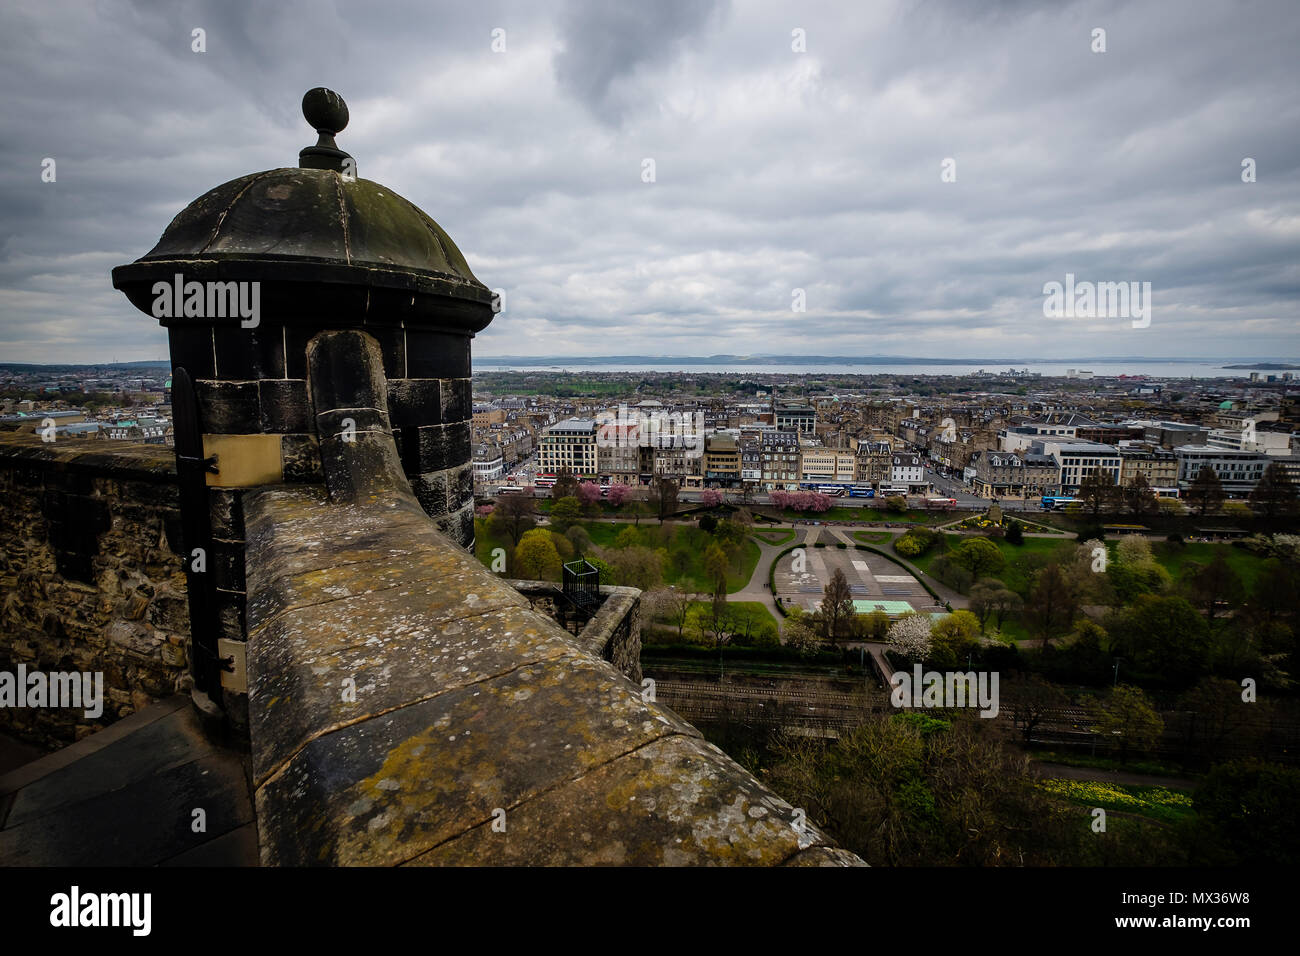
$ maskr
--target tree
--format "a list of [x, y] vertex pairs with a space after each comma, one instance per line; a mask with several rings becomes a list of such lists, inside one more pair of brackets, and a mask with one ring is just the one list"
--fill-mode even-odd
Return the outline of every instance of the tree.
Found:
[[701, 504], [706, 507], [716, 507], [723, 503], [724, 497], [723, 492], [717, 489], [705, 489], [701, 494]]
[[723, 671], [723, 648], [734, 637], [734, 616], [727, 602], [725, 589], [716, 589], [702, 620], [702, 629], [712, 640], [718, 651], [719, 657], [720, 679]]
[[1234, 858], [1229, 861], [1242, 865], [1292, 866], [1300, 854], [1300, 825], [1294, 808], [1300, 804], [1300, 769], [1249, 760], [1226, 763], [1213, 768], [1193, 797], [1194, 810], [1211, 828], [1220, 845]]
[[824, 589], [824, 595], [820, 607], [825, 636], [828, 641], [833, 642], [837, 639], [843, 624], [851, 620], [854, 612], [853, 599], [847, 580], [842, 570], [837, 567], [834, 571], [830, 580]]
[[589, 481], [579, 483], [577, 496], [582, 506], [584, 513], [591, 514], [597, 510], [602, 498], [601, 489], [597, 483]]
[[1134, 518], [1141, 519], [1153, 514], [1158, 508], [1157, 501], [1146, 475], [1139, 472], [1123, 491], [1129, 511]]
[[967, 539], [952, 552], [951, 560], [959, 566], [969, 571], [976, 579], [996, 573], [1004, 567], [1005, 560], [1001, 552], [995, 544], [986, 538], [977, 537]]
[[1158, 740], [1164, 729], [1163, 721], [1146, 696], [1139, 688], [1128, 685], [1120, 685], [1114, 689], [1102, 707], [1094, 732], [1101, 734], [1109, 740], [1116, 737], [1120, 752], [1121, 763], [1126, 763], [1131, 751], [1148, 751]]
[[970, 590], [969, 597], [970, 610], [976, 615], [981, 633], [983, 632], [987, 621], [993, 610], [992, 596], [1002, 587], [1002, 583], [994, 579], [983, 579], [975, 583]]
[[1178, 700], [1178, 708], [1188, 715], [1187, 736], [1188, 751], [1195, 753], [1209, 763], [1216, 763], [1234, 742], [1244, 742], [1249, 732], [1249, 724], [1254, 716], [1255, 704], [1243, 704], [1241, 686], [1231, 680], [1206, 676]]
[[655, 606], [662, 618], [676, 626], [679, 640], [684, 640], [684, 630], [691, 606], [692, 596], [685, 591], [674, 588], [670, 588], [651, 592], [655, 597]]
[[1140, 595], [1129, 608], [1110, 623], [1113, 651], [1129, 658], [1138, 670], [1153, 675], [1158, 675], [1176, 683], [1186, 683], [1208, 670], [1210, 643], [1208, 625], [1192, 605], [1182, 598]]
[[1186, 492], [1185, 497], [1189, 505], [1195, 509], [1199, 517], [1205, 517], [1208, 512], [1218, 510], [1225, 498], [1225, 494], [1219, 478], [1213, 469], [1208, 466], [1203, 466]]
[[1205, 614], [1210, 622], [1214, 621], [1220, 610], [1229, 610], [1241, 604], [1245, 596], [1245, 588], [1241, 579], [1219, 552], [1208, 565], [1189, 564], [1184, 571], [1184, 577], [1190, 597]]
[[706, 513], [700, 517], [699, 522], [700, 529], [711, 534], [716, 530], [718, 523], [717, 519], [714, 515]]
[[1062, 570], [1058, 563], [1052, 562], [1037, 573], [1028, 599], [1026, 614], [1033, 632], [1041, 638], [1043, 650], [1047, 650], [1051, 638], [1069, 629], [1078, 610], [1079, 588]]
[[892, 513], [900, 514], [906, 512], [908, 509], [906, 498], [902, 496], [895, 495], [885, 498], [885, 506], [886, 510]]
[[663, 557], [660, 552], [644, 546], [634, 546], [606, 552], [604, 557], [614, 569], [620, 585], [639, 588], [645, 592], [661, 585], [663, 576]]
[[1270, 520], [1293, 515], [1296, 509], [1296, 490], [1286, 470], [1277, 461], [1269, 464], [1250, 496], [1250, 504], [1260, 515]]
[[942, 668], [958, 666], [978, 649], [979, 622], [975, 614], [968, 610], [961, 609], [953, 612], [934, 622], [931, 628], [932, 654], [931, 660], [934, 665]]
[[1111, 478], [1110, 473], [1100, 468], [1096, 468], [1082, 480], [1077, 496], [1083, 502], [1083, 511], [1096, 520], [1101, 513], [1110, 511], [1114, 506], [1116, 487]]
[[577, 497], [579, 481], [568, 468], [561, 468], [557, 475], [556, 482], [551, 491], [551, 499], [557, 501], [566, 497]]
[[1005, 533], [1005, 539], [1008, 544], [1018, 547], [1024, 545], [1024, 537], [1022, 527], [1020, 523], [1010, 519], [1006, 524]]
[[533, 528], [536, 523], [536, 501], [533, 497], [520, 494], [511, 494], [498, 497], [492, 514], [488, 520], [488, 529], [490, 534], [508, 539], [512, 547], [517, 545], [525, 532]]
[[582, 507], [577, 497], [569, 495], [554, 502], [548, 516], [552, 527], [561, 534], [565, 532], [581, 517]]
[[706, 548], [703, 563], [705, 573], [714, 591], [720, 587], [725, 594], [727, 576], [730, 566], [725, 550], [718, 543], [713, 542]]
[[620, 483], [616, 483], [611, 485], [608, 491], [607, 501], [614, 507], [619, 507], [624, 503], [632, 489], [630, 486]]
[[1044, 719], [1070, 704], [1068, 696], [1058, 687], [1036, 675], [1031, 675], [1026, 681], [1016, 684], [1010, 706], [1004, 705], [1009, 711], [1013, 724], [1022, 732], [1024, 745], [1028, 746], [1034, 732]]
[[568, 528], [565, 535], [571, 543], [576, 554], [581, 555], [590, 549], [592, 544], [590, 536], [584, 527], [575, 523], [574, 525]]
[[649, 501], [652, 513], [656, 514], [661, 525], [667, 517], [671, 516], [676, 511], [679, 488], [677, 483], [668, 478], [660, 476], [654, 479], [650, 487]]
[[798, 605], [790, 607], [784, 626], [784, 643], [794, 648], [802, 655], [811, 655], [819, 649], [821, 643], [818, 633], [817, 623], [814, 617], [805, 613]]
[[522, 579], [545, 580], [554, 580], [560, 577], [561, 559], [549, 531], [544, 528], [536, 528], [524, 533], [515, 549], [515, 560], [513, 573]]
[[856, 627], [862, 639], [868, 641], [879, 642], [885, 639], [891, 624], [888, 614], [882, 610], [876, 609], [867, 614], [856, 615]]
[[931, 623], [928, 617], [917, 614], [906, 614], [896, 619], [889, 629], [887, 639], [892, 648], [913, 663], [922, 663], [928, 658], [932, 650], [931, 633]]

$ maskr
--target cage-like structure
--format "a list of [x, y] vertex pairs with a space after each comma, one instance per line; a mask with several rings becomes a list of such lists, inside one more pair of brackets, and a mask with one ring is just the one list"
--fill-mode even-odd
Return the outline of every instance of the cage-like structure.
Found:
[[572, 604], [590, 614], [602, 603], [599, 588], [599, 570], [585, 559], [580, 559], [564, 564], [562, 570], [562, 591]]

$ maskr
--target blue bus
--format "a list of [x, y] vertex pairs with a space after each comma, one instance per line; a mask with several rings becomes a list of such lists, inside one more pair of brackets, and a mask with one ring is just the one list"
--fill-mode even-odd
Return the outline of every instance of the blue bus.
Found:
[[1042, 510], [1060, 510], [1066, 507], [1070, 504], [1078, 502], [1079, 499], [1067, 496], [1043, 496], [1041, 500], [1041, 506]]
[[873, 488], [867, 485], [855, 484], [850, 486], [848, 491], [849, 497], [866, 498], [874, 498], [875, 492]]

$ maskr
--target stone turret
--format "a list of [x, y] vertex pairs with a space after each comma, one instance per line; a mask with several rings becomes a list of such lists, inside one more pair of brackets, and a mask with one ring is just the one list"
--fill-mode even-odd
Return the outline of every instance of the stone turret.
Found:
[[[283, 483], [322, 483], [321, 442], [338, 438], [349, 442], [371, 429], [391, 430], [403, 472], [424, 510], [452, 540], [473, 547], [470, 338], [493, 320], [492, 293], [476, 278], [448, 233], [420, 209], [384, 185], [357, 177], [357, 162], [334, 142], [350, 117], [341, 96], [319, 87], [303, 97], [303, 114], [320, 139], [300, 152], [299, 165], [250, 174], [215, 187], [178, 213], [146, 256], [113, 270], [113, 285], [167, 329], [175, 379], [178, 469], [181, 473], [187, 557], [197, 546], [205, 553], [198, 568], [188, 565], [196, 644], [195, 685], [211, 696], [228, 655], [216, 651], [217, 640], [243, 641], [246, 631], [242, 498], [252, 488]], [[379, 345], [387, 394], [383, 416], [350, 415], [345, 407], [323, 421], [312, 411], [306, 346], [320, 332], [361, 329]], [[197, 490], [185, 495], [185, 475], [200, 475]], [[194, 434], [189, 452], [182, 432], [191, 424]]]

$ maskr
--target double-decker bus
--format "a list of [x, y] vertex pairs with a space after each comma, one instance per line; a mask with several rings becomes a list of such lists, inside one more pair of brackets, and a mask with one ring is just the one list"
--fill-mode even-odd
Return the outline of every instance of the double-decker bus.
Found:
[[941, 498], [938, 497], [925, 499], [927, 508], [934, 509], [952, 510], [956, 508], [957, 504], [957, 500], [952, 498]]
[[1077, 503], [1079, 499], [1067, 496], [1043, 496], [1041, 499], [1041, 506], [1042, 510], [1061, 510], [1065, 508], [1070, 504]]
[[846, 490], [843, 485], [824, 484], [815, 486], [814, 491], [834, 497], [841, 497], [846, 494]]
[[848, 492], [849, 497], [868, 498], [873, 498], [875, 494], [874, 489], [869, 486], [860, 484], [854, 484], [849, 487]]
[[512, 485], [506, 485], [498, 487], [497, 492], [498, 496], [502, 495], [519, 494], [525, 490], [521, 487]]
[[534, 480], [534, 486], [541, 488], [548, 488], [553, 487], [556, 483], [556, 476], [552, 475], [538, 475]]
[[1179, 488], [1175, 487], [1154, 487], [1149, 490], [1158, 498], [1165, 498], [1178, 499], [1181, 497]]
[[879, 489], [879, 495], [883, 497], [886, 496], [907, 496], [909, 490], [907, 486], [893, 485], [881, 485]]

